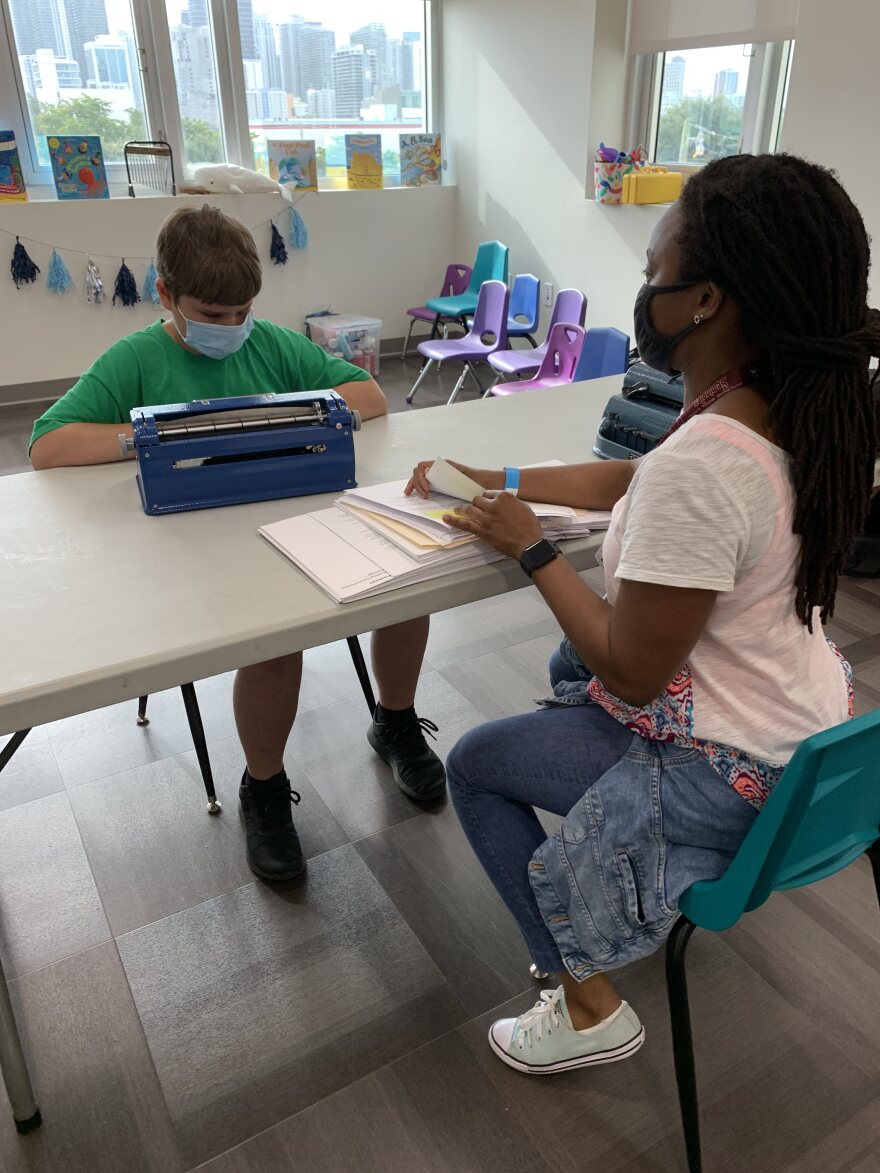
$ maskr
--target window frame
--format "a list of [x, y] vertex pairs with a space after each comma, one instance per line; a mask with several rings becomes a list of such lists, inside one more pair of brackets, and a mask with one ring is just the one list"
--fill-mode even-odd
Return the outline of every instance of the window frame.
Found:
[[[168, 141], [184, 183], [188, 172], [166, 0], [129, 0], [132, 14], [132, 29], [139, 66], [147, 136]], [[220, 132], [227, 162], [253, 169], [255, 161], [248, 116], [237, 4], [234, 0], [209, 0], [220, 120]], [[15, 134], [27, 188], [53, 188], [51, 168], [40, 163], [13, 31], [10, 0], [0, 0], [0, 108], [12, 113], [8, 121]], [[424, 0], [422, 17], [424, 68], [423, 97], [426, 129], [430, 132], [437, 124], [437, 112], [442, 109], [441, 37], [441, 0]], [[114, 186], [126, 184], [124, 162], [106, 163], [109, 184]], [[290, 128], [279, 123], [279, 134]]]
[[[778, 150], [784, 112], [783, 103], [794, 47], [794, 40], [753, 43], [743, 110], [742, 128], [738, 153], [772, 153]], [[686, 173], [699, 170], [704, 164], [662, 160], [656, 158], [659, 130], [664, 58], [685, 50], [669, 48], [659, 52], [634, 55], [632, 59], [628, 127], [629, 141], [644, 145], [648, 162]], [[746, 47], [741, 42], [729, 42], [729, 47]]]

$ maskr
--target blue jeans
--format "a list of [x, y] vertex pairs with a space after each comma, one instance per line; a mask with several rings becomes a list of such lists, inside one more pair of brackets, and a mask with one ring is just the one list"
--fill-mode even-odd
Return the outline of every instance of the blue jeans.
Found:
[[[720, 877], [756, 817], [756, 811], [724, 782], [700, 752], [652, 741], [630, 731], [598, 705], [578, 702], [576, 685], [590, 675], [566, 640], [550, 662], [551, 681], [559, 699], [556, 706], [482, 725], [463, 736], [446, 759], [449, 788], [460, 822], [477, 856], [516, 921], [537, 967], [550, 973], [567, 969], [579, 980], [629, 962], [658, 948], [675, 921], [678, 898], [697, 880]], [[534, 808], [565, 816], [552, 853]], [[555, 875], [546, 876], [543, 859], [553, 870], [557, 857], [562, 861]], [[540, 872], [540, 881], [533, 889], [529, 867]]]

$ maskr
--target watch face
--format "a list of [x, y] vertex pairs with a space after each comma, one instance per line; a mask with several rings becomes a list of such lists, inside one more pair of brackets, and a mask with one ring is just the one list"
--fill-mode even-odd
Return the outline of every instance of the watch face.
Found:
[[560, 551], [558, 546], [546, 539], [542, 539], [524, 551], [520, 563], [525, 572], [530, 575], [536, 570], [553, 560]]

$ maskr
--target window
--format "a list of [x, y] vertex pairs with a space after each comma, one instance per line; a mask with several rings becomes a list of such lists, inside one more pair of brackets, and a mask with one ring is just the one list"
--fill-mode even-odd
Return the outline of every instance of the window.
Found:
[[0, 108], [10, 112], [1, 119], [29, 149], [21, 154], [28, 184], [51, 183], [46, 135], [100, 135], [111, 180], [120, 178], [124, 143], [131, 139], [166, 138], [184, 169], [225, 160], [267, 171], [267, 138], [316, 139], [320, 185], [345, 186], [345, 134], [356, 131], [381, 135], [386, 184], [397, 183], [399, 132], [429, 130], [427, 48], [431, 0], [236, 0], [235, 5], [207, 0], [0, 0]]
[[72, 0], [8, 0], [18, 68], [31, 133], [27, 138], [38, 166], [49, 168], [46, 135], [100, 135], [107, 162], [121, 162], [123, 145], [127, 140], [146, 137], [145, 111], [131, 7], [126, 0]]
[[757, 153], [777, 150], [792, 53], [792, 42], [772, 42], [763, 44], [729, 45], [668, 51], [649, 56], [646, 67], [635, 73], [644, 80], [638, 83], [634, 107], [643, 111], [641, 141], [646, 143], [650, 161], [674, 167], [698, 167], [715, 159], [743, 152]]
[[257, 169], [268, 172], [267, 139], [314, 139], [316, 146], [320, 186], [345, 186], [345, 133], [358, 132], [380, 134], [386, 186], [398, 182], [399, 132], [427, 130], [425, 50], [427, 38], [427, 5], [420, 0], [376, 0], [368, 6], [322, 0], [299, 0], [292, 16], [288, 0], [255, 0], [261, 11], [254, 11], [254, 0], [237, 0], [248, 122]]

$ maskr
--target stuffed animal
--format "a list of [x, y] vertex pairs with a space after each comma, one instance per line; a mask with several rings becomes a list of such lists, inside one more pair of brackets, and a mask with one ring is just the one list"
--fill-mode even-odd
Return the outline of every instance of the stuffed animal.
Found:
[[234, 164], [213, 164], [196, 167], [194, 174], [195, 182], [207, 191], [214, 194], [229, 193], [245, 194], [275, 192], [289, 202], [293, 202], [294, 194], [293, 190], [263, 174]]

